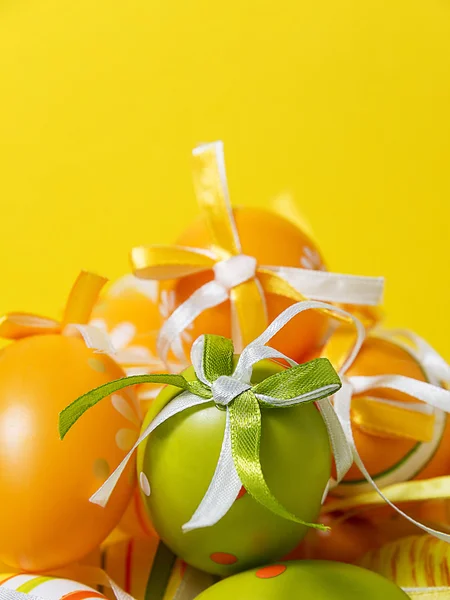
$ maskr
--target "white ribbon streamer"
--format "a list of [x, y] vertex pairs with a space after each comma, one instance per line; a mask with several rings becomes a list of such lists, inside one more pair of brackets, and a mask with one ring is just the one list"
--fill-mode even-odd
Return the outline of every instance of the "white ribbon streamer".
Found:
[[388, 499], [377, 485], [365, 467], [363, 462], [357, 450], [354, 440], [351, 421], [351, 412], [352, 384], [347, 381], [343, 383], [341, 390], [334, 396], [334, 407], [345, 433], [353, 453], [354, 460], [363, 475], [370, 484], [386, 503], [390, 505], [394, 510], [405, 518], [410, 522], [426, 532], [446, 542], [450, 542], [450, 535], [430, 528], [417, 521], [404, 512]]
[[202, 398], [188, 392], [183, 392], [177, 396], [168, 404], [164, 407], [161, 411], [142, 433], [132, 448], [117, 468], [98, 490], [89, 500], [93, 503], [105, 507], [116, 485], [127, 465], [137, 447], [161, 424], [171, 417], [189, 408], [210, 402], [211, 400]]
[[63, 335], [67, 335], [71, 336], [76, 335], [81, 335], [87, 347], [88, 348], [100, 353], [115, 354], [117, 350], [113, 345], [109, 334], [105, 331], [94, 325], [68, 324], [64, 329]]
[[167, 364], [167, 358], [172, 345], [181, 335], [186, 328], [193, 323], [196, 318], [206, 310], [219, 305], [226, 301], [229, 297], [229, 291], [222, 285], [215, 281], [212, 281], [207, 283], [194, 292], [188, 299], [176, 309], [164, 323], [160, 331], [157, 343], [157, 351], [162, 361]]
[[217, 523], [229, 510], [234, 503], [240, 491], [242, 484], [235, 467], [232, 455], [231, 432], [229, 413], [227, 410], [226, 415], [226, 424], [223, 442], [217, 466], [215, 472], [205, 495], [197, 509], [189, 522], [182, 526], [182, 531], [187, 532], [195, 529], [212, 526]]
[[317, 270], [288, 267], [266, 266], [261, 268], [272, 271], [287, 281], [291, 286], [309, 299], [348, 304], [374, 306], [381, 303], [384, 289], [384, 277], [369, 277], [350, 275]]

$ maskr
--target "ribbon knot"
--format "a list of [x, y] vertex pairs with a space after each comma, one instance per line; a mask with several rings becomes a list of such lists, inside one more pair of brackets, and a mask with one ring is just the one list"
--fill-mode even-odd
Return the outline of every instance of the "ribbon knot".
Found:
[[[333, 273], [291, 266], [259, 265], [254, 257], [243, 255], [241, 242], [230, 202], [222, 141], [209, 144], [205, 144], [193, 150], [194, 183], [201, 211], [211, 235], [211, 245], [208, 249], [179, 246], [153, 246], [133, 248], [131, 256], [134, 274], [140, 278], [154, 280], [173, 280], [213, 271], [215, 278], [199, 287], [171, 313], [161, 328], [158, 336], [157, 351], [162, 361], [167, 363], [171, 348], [181, 363], [187, 363], [183, 346], [179, 341], [182, 333], [205, 311], [229, 301], [233, 341], [240, 350], [260, 335], [268, 325], [267, 296], [275, 296], [290, 304], [309, 298], [316, 300], [361, 306], [377, 306], [381, 300], [384, 283], [382, 278], [364, 277]], [[374, 319], [374, 313], [370, 310], [356, 309], [360, 315], [370, 314], [369, 323]], [[342, 321], [350, 323], [347, 313], [336, 316]], [[255, 236], [260, 235], [255, 224]]]
[[240, 254], [216, 263], [213, 268], [215, 276], [215, 280], [228, 291], [254, 278], [256, 273], [257, 263], [256, 258], [242, 254]]
[[212, 383], [211, 389], [214, 401], [218, 408], [225, 408], [236, 398], [246, 391], [251, 389], [251, 385], [245, 383], [229, 376], [220, 376]]

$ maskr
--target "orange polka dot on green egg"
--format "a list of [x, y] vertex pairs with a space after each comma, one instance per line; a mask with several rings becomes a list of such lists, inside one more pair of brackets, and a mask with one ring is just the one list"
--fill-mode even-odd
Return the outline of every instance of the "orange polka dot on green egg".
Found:
[[230, 565], [234, 564], [238, 562], [238, 558], [234, 555], [230, 553], [222, 552], [215, 552], [210, 555], [211, 560], [215, 563], [221, 565]]
[[[240, 571], [281, 559], [296, 546], [307, 530], [305, 526], [283, 518], [270, 511], [242, 489], [227, 514], [214, 525], [184, 532], [182, 528], [191, 518], [201, 501], [212, 479], [220, 454], [224, 433], [226, 414], [211, 402], [176, 414], [162, 424], [138, 447], [138, 472], [141, 478], [142, 498], [156, 531], [173, 553], [194, 567], [219, 576], [228, 576]], [[262, 409], [261, 465], [267, 482], [273, 493], [282, 504], [307, 522], [314, 522], [320, 510], [322, 496], [331, 472], [331, 455], [328, 435], [322, 418], [314, 403], [278, 410]], [[168, 385], [160, 394], [151, 407], [143, 425], [144, 430], [158, 412], [178, 394], [179, 390]], [[253, 370], [252, 381], [256, 383], [282, 370], [282, 366], [267, 361], [256, 364]], [[183, 373], [187, 379], [193, 379], [194, 373], [192, 367]], [[292, 486], [292, 474], [295, 474], [296, 486]], [[147, 481], [152, 494], [146, 495]]]
[[264, 567], [255, 572], [257, 578], [263, 579], [267, 579], [279, 576], [285, 572], [288, 566], [280, 564], [281, 565], [271, 565]]
[[224, 579], [201, 593], [196, 600], [336, 600], [386, 600], [407, 600], [408, 596], [396, 585], [377, 574], [355, 566], [342, 563], [322, 561], [291, 561], [293, 562], [275, 564], [244, 572]]

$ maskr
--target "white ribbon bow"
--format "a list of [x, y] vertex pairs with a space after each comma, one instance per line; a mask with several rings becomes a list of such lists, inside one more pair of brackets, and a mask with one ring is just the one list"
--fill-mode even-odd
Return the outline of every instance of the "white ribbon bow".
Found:
[[[235, 397], [249, 388], [254, 364], [264, 359], [284, 359], [292, 366], [298, 364], [280, 352], [266, 345], [290, 320], [303, 311], [313, 309], [325, 309], [351, 319], [357, 329], [357, 338], [347, 363], [351, 363], [358, 352], [365, 337], [365, 329], [361, 322], [345, 310], [318, 301], [305, 301], [289, 307], [272, 322], [265, 332], [245, 348], [231, 377], [221, 377], [213, 383], [208, 381], [203, 370], [203, 335], [194, 344], [191, 351], [191, 359], [198, 379], [212, 389], [214, 401], [226, 408]], [[242, 485], [233, 461], [231, 443], [230, 418], [227, 410], [224, 437], [218, 463], [209, 487], [199, 506], [190, 520], [183, 527], [183, 532], [214, 525], [226, 514], [236, 500]], [[104, 507], [132, 455], [139, 445], [160, 425], [173, 416], [189, 408], [212, 402], [206, 399], [185, 391], [177, 396], [167, 404], [142, 433], [138, 440], [119, 466], [92, 497], [91, 501]], [[352, 465], [352, 455], [342, 428], [329, 400], [323, 399], [317, 402], [320, 411], [328, 431], [335, 459], [339, 481]], [[290, 400], [293, 402], [314, 400], [314, 396], [310, 393]], [[289, 405], [289, 399], [282, 404]], [[264, 402], [264, 397], [256, 396]]]
[[[170, 315], [160, 330], [157, 347], [158, 354], [165, 363], [171, 348], [180, 362], [185, 362], [184, 350], [179, 344], [174, 347], [183, 331], [205, 310], [218, 306], [230, 298], [230, 290], [253, 278], [259, 286], [256, 272], [257, 262], [255, 258], [241, 254], [222, 261], [211, 250], [189, 248], [189, 250], [219, 261], [214, 268], [215, 279], [207, 283], [198, 289]], [[334, 303], [377, 306], [381, 303], [384, 286], [384, 278], [357, 276], [301, 268], [272, 266], [261, 266], [261, 268], [275, 273], [283, 278], [294, 289], [308, 299]], [[229, 196], [225, 165], [223, 143], [219, 141], [199, 146], [192, 151], [195, 157], [214, 148], [219, 174], [222, 195], [227, 204], [230, 218], [233, 222], [232, 210]], [[240, 336], [232, 305], [232, 323], [233, 339], [236, 349], [239, 350]], [[233, 221], [234, 239], [237, 248], [242, 252], [238, 233]], [[260, 289], [262, 299], [265, 296]]]

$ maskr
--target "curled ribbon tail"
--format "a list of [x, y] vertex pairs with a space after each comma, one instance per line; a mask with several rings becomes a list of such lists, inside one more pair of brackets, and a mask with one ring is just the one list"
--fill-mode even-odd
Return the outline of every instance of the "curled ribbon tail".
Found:
[[122, 378], [105, 384], [86, 393], [67, 406], [59, 415], [59, 429], [60, 439], [63, 440], [67, 433], [84, 413], [106, 397], [126, 387], [146, 383], [167, 384], [175, 386], [185, 390], [190, 390], [192, 387], [192, 383], [186, 381], [182, 375], [166, 374], [154, 374], [150, 375], [139, 375]]

